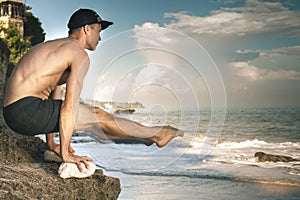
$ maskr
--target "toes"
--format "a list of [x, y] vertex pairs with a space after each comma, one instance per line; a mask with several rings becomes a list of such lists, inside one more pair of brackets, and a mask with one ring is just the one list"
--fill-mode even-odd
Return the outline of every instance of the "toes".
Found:
[[184, 135], [184, 132], [180, 130], [176, 133], [179, 133], [177, 135], [181, 137], [185, 136]]
[[150, 146], [154, 143], [152, 141], [148, 140], [147, 140], [143, 142], [145, 143], [144, 144], [147, 146]]

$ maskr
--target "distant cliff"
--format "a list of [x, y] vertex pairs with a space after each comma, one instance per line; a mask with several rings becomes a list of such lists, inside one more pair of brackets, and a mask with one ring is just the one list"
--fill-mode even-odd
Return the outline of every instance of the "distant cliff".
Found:
[[81, 103], [85, 104], [99, 107], [105, 110], [109, 110], [112, 111], [118, 109], [123, 110], [130, 109], [145, 108], [143, 104], [139, 102], [122, 102], [104, 101], [100, 101], [88, 99], [81, 99]]

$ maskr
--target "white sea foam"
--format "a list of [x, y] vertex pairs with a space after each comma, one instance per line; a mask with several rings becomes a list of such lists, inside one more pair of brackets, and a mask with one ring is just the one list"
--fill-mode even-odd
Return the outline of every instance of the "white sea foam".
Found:
[[252, 140], [248, 140], [240, 142], [233, 142], [229, 141], [221, 143], [216, 145], [216, 148], [227, 149], [236, 149], [241, 148], [254, 147], [258, 148], [262, 147], [266, 147], [268, 144], [267, 142], [256, 139]]

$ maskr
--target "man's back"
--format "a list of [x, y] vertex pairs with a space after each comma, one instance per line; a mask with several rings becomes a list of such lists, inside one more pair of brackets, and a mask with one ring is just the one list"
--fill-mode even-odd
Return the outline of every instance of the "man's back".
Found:
[[74, 39], [64, 38], [43, 43], [31, 49], [20, 61], [9, 79], [5, 93], [4, 107], [26, 96], [34, 96], [43, 99], [47, 99], [56, 86], [65, 83], [68, 77], [70, 71], [70, 67], [72, 64], [75, 57], [85, 59], [87, 56], [85, 50], [78, 45]]

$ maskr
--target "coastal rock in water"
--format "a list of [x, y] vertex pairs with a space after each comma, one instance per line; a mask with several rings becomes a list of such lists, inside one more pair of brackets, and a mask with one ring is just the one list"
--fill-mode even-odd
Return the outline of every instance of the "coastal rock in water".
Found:
[[56, 154], [55, 152], [48, 150], [46, 150], [44, 154], [44, 160], [48, 162], [51, 162], [62, 163], [62, 161], [61, 157]]
[[263, 152], [256, 152], [254, 155], [255, 159], [256, 157], [256, 162], [291, 162], [300, 161], [300, 160], [296, 159], [293, 158], [289, 156], [277, 155], [267, 154]]
[[80, 172], [76, 164], [74, 163], [62, 163], [59, 168], [58, 173], [60, 177], [65, 179], [66, 178], [85, 178], [90, 176], [93, 175], [96, 169], [96, 165], [92, 162], [88, 162], [89, 168], [86, 168], [84, 164], [85, 163], [81, 163], [81, 165], [83, 170], [84, 171]]

